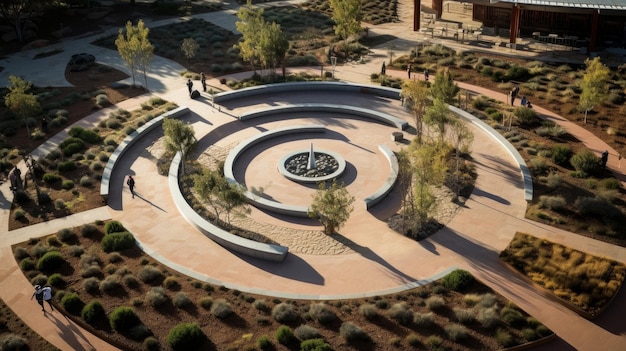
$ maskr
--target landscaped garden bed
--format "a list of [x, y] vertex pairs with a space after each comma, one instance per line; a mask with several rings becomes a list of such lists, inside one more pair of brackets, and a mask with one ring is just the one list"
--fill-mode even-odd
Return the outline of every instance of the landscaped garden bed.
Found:
[[561, 300], [564, 304], [587, 318], [592, 318], [599, 315], [609, 304], [618, 292], [622, 285], [626, 274], [626, 267], [621, 263], [592, 255], [522, 233], [516, 233], [510, 244], [500, 255], [501, 259], [520, 273]]
[[[118, 222], [97, 222], [79, 227], [63, 229], [56, 233], [13, 246], [15, 258], [32, 284], [51, 285], [55, 292], [55, 303], [64, 313], [105, 339], [132, 350], [156, 350], [159, 344], [163, 350], [284, 350], [299, 349], [301, 343], [328, 343], [332, 350], [364, 349], [368, 350], [405, 349], [419, 349], [494, 350], [539, 340], [554, 335], [550, 330], [464, 271], [455, 271], [443, 278], [428, 285], [396, 294], [359, 299], [324, 301], [291, 300], [246, 293], [200, 282], [164, 267], [136, 247], [132, 235]], [[178, 345], [177, 336], [191, 334], [185, 348]]]

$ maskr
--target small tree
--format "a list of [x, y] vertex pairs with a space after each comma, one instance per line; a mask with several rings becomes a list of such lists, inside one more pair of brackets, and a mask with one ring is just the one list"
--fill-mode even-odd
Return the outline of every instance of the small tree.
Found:
[[199, 48], [199, 45], [194, 38], [185, 38], [181, 46], [181, 49], [183, 53], [187, 59], [189, 65], [190, 60], [195, 57]]
[[148, 39], [149, 30], [141, 19], [136, 27], [133, 26], [131, 21], [128, 21], [125, 28], [119, 29], [118, 36], [115, 42], [119, 54], [129, 67], [134, 85], [136, 81], [136, 70], [139, 69], [143, 72], [146, 90], [147, 88], [147, 70], [155, 49]]
[[430, 104], [430, 100], [428, 94], [428, 86], [422, 81], [404, 80], [400, 94], [405, 104], [409, 110], [413, 112], [416, 126], [416, 132], [418, 143], [422, 143], [423, 128], [424, 116], [427, 108]]
[[587, 66], [580, 85], [582, 91], [580, 96], [579, 105], [581, 110], [584, 111], [584, 124], [586, 124], [588, 112], [592, 110], [598, 104], [602, 103], [606, 97], [607, 87], [607, 82], [610, 74], [610, 70], [608, 67], [601, 63], [599, 55], [592, 60], [586, 59], [585, 62], [586, 66]]
[[282, 62], [289, 47], [289, 41], [278, 23], [273, 22], [263, 28], [260, 36], [259, 49], [261, 61], [264, 67], [269, 67], [274, 75], [278, 64]]
[[446, 126], [450, 121], [450, 115], [451, 113], [446, 103], [438, 98], [433, 101], [433, 105], [427, 108], [424, 120], [429, 126], [434, 126], [437, 130], [438, 135], [440, 144], [444, 142], [446, 131]]
[[458, 93], [460, 89], [454, 81], [448, 69], [444, 70], [441, 70], [436, 73], [435, 79], [430, 89], [431, 95], [434, 99], [438, 99], [448, 104], [452, 104], [455, 100]]
[[350, 214], [353, 210], [354, 197], [350, 195], [344, 185], [334, 181], [327, 189], [325, 182], [320, 182], [318, 189], [314, 196], [311, 206], [308, 212], [309, 217], [318, 219], [324, 227], [325, 234], [332, 234], [346, 222], [349, 218]]
[[231, 215], [235, 210], [240, 209], [247, 210], [246, 206], [246, 198], [244, 194], [244, 189], [240, 186], [229, 183], [218, 171], [205, 169], [202, 174], [194, 176], [194, 186], [200, 197], [204, 201], [213, 209], [218, 221], [221, 220], [221, 214], [226, 212], [226, 221], [230, 226]]
[[30, 131], [28, 118], [34, 116], [40, 112], [40, 105], [36, 98], [32, 93], [28, 93], [33, 83], [24, 81], [21, 77], [10, 75], [9, 80], [12, 85], [8, 87], [9, 91], [5, 96], [5, 105], [19, 118], [23, 121], [26, 127], [28, 139], [30, 136]]
[[446, 156], [448, 149], [443, 143], [424, 143], [420, 144], [413, 142], [410, 146], [410, 156], [414, 178], [413, 187], [415, 202], [415, 213], [417, 216], [417, 221], [420, 226], [426, 223], [436, 204], [436, 198], [432, 190], [432, 186], [439, 186], [443, 183], [447, 169], [446, 164]]
[[177, 152], [181, 152], [182, 156], [182, 164], [183, 174], [185, 170], [184, 163], [189, 153], [193, 152], [197, 145], [197, 141], [193, 127], [177, 119], [165, 118], [163, 121], [163, 126], [165, 138], [164, 139], [166, 148], [170, 151]]
[[336, 34], [342, 39], [347, 39], [351, 36], [361, 32], [361, 26], [362, 17], [361, 8], [361, 0], [330, 0], [330, 4], [332, 11], [332, 18], [335, 23], [334, 29]]
[[237, 29], [242, 35], [240, 42], [235, 46], [239, 49], [241, 58], [251, 64], [256, 74], [256, 67], [261, 63], [261, 55], [258, 44], [260, 40], [262, 29], [267, 25], [263, 17], [263, 9], [252, 6], [251, 1], [248, 0], [247, 6], [241, 6], [237, 13], [238, 20], [235, 24]]

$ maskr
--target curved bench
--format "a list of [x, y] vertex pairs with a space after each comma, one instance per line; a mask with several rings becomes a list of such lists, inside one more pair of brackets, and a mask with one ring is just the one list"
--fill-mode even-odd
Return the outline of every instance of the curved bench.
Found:
[[319, 103], [303, 103], [280, 106], [276, 106], [243, 112], [239, 117], [240, 120], [247, 120], [255, 118], [283, 113], [309, 112], [344, 113], [366, 118], [399, 128], [403, 130], [408, 126], [408, 122], [385, 113], [359, 107], [346, 105]]
[[400, 100], [399, 90], [393, 88], [370, 85], [358, 84], [342, 82], [331, 82], [310, 81], [306, 82], [293, 82], [269, 84], [257, 86], [215, 94], [213, 98], [214, 103], [219, 103], [236, 98], [240, 98], [263, 94], [291, 92], [295, 90], [300, 91], [322, 91], [327, 92], [331, 91], [357, 93], [364, 93], [376, 95], [397, 100]]
[[465, 111], [456, 107], [449, 105], [450, 110], [464, 119], [469, 121], [484, 131], [500, 143], [509, 153], [515, 160], [518, 163], [523, 180], [524, 185], [525, 201], [532, 201], [533, 197], [533, 185], [531, 173], [528, 167], [520, 154], [510, 142], [494, 129], [490, 126], [476, 117]]
[[180, 165], [182, 158], [179, 151], [172, 161], [169, 169], [168, 182], [169, 187], [174, 203], [183, 217], [193, 226], [205, 235], [220, 245], [230, 250], [250, 256], [271, 261], [282, 262], [288, 253], [288, 248], [284, 246], [261, 243], [234, 235], [214, 225], [200, 216], [186, 201], [180, 189], [178, 181], [178, 177]]
[[115, 167], [117, 160], [122, 157], [126, 150], [144, 135], [156, 127], [161, 125], [164, 118], [178, 118], [188, 113], [190, 108], [186, 107], [179, 107], [172, 110], [168, 111], [149, 121], [145, 124], [129, 135], [121, 142], [110, 156], [106, 165], [104, 168], [101, 181], [100, 193], [106, 203], [108, 199], [111, 177], [113, 171]]
[[365, 198], [366, 209], [370, 210], [369, 209], [381, 201], [392, 189], [397, 179], [399, 172], [399, 166], [397, 158], [393, 152], [385, 144], [380, 144], [378, 147], [385, 157], [389, 163], [390, 169], [389, 175], [382, 186], [375, 192], [371, 195]]
[[[296, 133], [324, 133], [326, 130], [323, 125], [299, 125], [297, 126], [289, 126], [269, 131], [263, 132], [245, 140], [237, 145], [228, 155], [224, 164], [224, 174], [227, 181], [233, 185], [240, 186], [235, 178], [233, 170], [234, 165], [238, 157], [246, 150], [263, 141], [274, 138], [279, 136], [288, 135]], [[277, 213], [294, 216], [303, 217], [308, 217], [308, 207], [300, 206], [295, 206], [281, 203], [260, 197], [246, 190], [245, 195], [250, 203], [254, 204], [257, 207]]]

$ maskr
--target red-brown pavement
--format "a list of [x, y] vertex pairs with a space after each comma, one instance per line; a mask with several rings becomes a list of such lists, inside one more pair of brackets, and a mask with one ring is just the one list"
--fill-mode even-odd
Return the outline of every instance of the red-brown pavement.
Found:
[[[607, 311], [594, 321], [589, 321], [568, 310], [522, 280], [510, 274], [499, 262], [498, 254], [508, 243], [515, 232], [521, 231], [594, 254], [626, 262], [624, 249], [524, 219], [526, 205], [519, 169], [510, 155], [496, 142], [480, 130], [473, 129], [476, 136], [472, 149], [478, 175], [475, 191], [464, 206], [445, 228], [426, 240], [415, 242], [391, 231], [383, 220], [374, 214], [389, 213], [394, 201], [384, 201], [369, 213], [358, 203], [350, 221], [339, 231], [356, 253], [332, 256], [291, 254], [283, 264], [265, 262], [234, 254], [209, 240], [190, 226], [179, 214], [172, 202], [166, 178], [158, 175], [153, 161], [146, 150], [163, 134], [157, 130], [144, 138], [123, 157], [115, 172], [109, 206], [0, 235], [0, 295], [28, 325], [63, 350], [109, 350], [113, 348], [56, 313], [45, 318], [30, 297], [33, 288], [22, 274], [10, 251], [10, 245], [63, 228], [109, 218], [120, 220], [132, 231], [147, 252], [168, 265], [196, 278], [248, 291], [283, 296], [329, 299], [367, 295], [402, 290], [417, 281], [430, 279], [453, 267], [464, 268], [554, 330], [561, 340], [536, 349], [622, 350], [626, 344], [626, 328], [620, 319], [626, 311], [626, 297], [622, 291]], [[162, 97], [190, 107], [192, 113], [183, 119], [193, 124], [199, 139], [211, 132], [222, 137], [217, 142], [225, 147], [260, 131], [236, 121], [229, 113], [238, 110], [225, 108], [219, 111], [211, 107], [206, 100], [189, 100], [182, 78], [176, 85], [168, 85]], [[354, 145], [333, 140], [333, 151], [350, 153], [351, 148], [360, 147], [376, 153], [375, 144], [384, 143], [396, 150], [402, 146], [391, 142], [388, 127], [356, 120], [350, 122], [355, 128], [345, 125], [346, 120], [321, 118], [314, 123], [326, 123], [336, 133], [356, 133], [360, 136], [372, 136], [371, 144], [363, 137]], [[368, 63], [339, 66], [335, 73], [340, 80], [368, 83], [370, 73], [377, 72], [385, 56], [375, 51]], [[553, 115], [535, 104], [535, 110], [552, 119], [597, 152], [607, 149], [615, 154], [605, 143], [580, 126]], [[6, 229], [11, 196], [6, 183], [0, 186], [1, 226]], [[265, 102], [285, 104], [313, 97], [295, 92]], [[123, 175], [135, 173], [138, 196], [133, 199], [123, 184]], [[264, 185], [276, 180], [270, 165], [267, 172], [257, 171], [250, 179]], [[501, 100], [506, 99], [506, 94], [458, 84], [464, 88]], [[410, 120], [410, 116], [403, 115], [398, 101], [385, 101], [384, 108]], [[255, 218], [272, 221], [276, 224], [311, 227], [310, 223], [288, 224], [254, 212]], [[624, 179], [615, 157], [609, 157], [609, 166], [620, 179]], [[144, 96], [124, 103], [124, 108], [131, 109], [148, 98]], [[359, 100], [359, 107], [380, 108], [371, 102]], [[287, 121], [264, 122], [261, 127], [275, 127]], [[100, 113], [81, 121], [97, 123]], [[336, 103], [342, 104], [351, 102], [336, 94]], [[368, 167], [368, 161], [355, 162], [355, 168]], [[404, 76], [405, 72], [387, 70], [388, 75]], [[302, 195], [295, 193], [286, 199], [302, 200]], [[306, 122], [301, 115], [292, 122]], [[373, 187], [377, 177], [368, 180]], [[357, 176], [368, 178], [366, 171]], [[319, 68], [310, 68], [310, 72], [319, 72]], [[245, 76], [240, 74], [229, 79]]]

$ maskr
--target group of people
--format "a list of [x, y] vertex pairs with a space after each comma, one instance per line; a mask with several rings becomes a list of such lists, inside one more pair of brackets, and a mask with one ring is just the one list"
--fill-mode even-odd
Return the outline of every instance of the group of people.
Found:
[[[412, 70], [412, 63], [409, 62], [407, 66], [407, 72], [409, 80], [411, 78]], [[381, 75], [386, 75], [386, 65], [384, 61], [383, 62], [381, 68]], [[425, 69], [424, 72], [424, 80], [427, 81], [429, 80], [429, 73], [428, 69]]]
[[21, 170], [16, 166], [9, 172], [10, 190], [15, 193], [18, 190], [22, 189], [22, 187]]
[[[518, 86], [514, 86], [510, 92], [510, 98], [511, 106], [514, 106], [514, 102], [516, 98], [519, 94], [519, 88]], [[532, 108], [532, 104], [527, 100], [526, 96], [522, 96], [522, 98], [520, 102], [521, 106], [525, 107]]]
[[31, 297], [31, 301], [34, 297], [38, 303], [42, 308], [42, 310], [45, 314], [46, 311], [44, 305], [44, 301], [48, 303], [52, 312], [54, 311], [54, 309], [51, 301], [52, 299], [52, 291], [51, 287], [47, 286], [43, 287], [39, 285], [35, 285], [34, 287], [35, 291]]
[[[190, 97], [193, 97], [193, 81], [190, 79], [189, 78], [186, 84], [188, 84], [187, 85]], [[205, 91], [206, 93], [207, 89], [206, 77], [204, 73], [201, 73], [201, 82], [204, 93]]]

